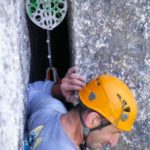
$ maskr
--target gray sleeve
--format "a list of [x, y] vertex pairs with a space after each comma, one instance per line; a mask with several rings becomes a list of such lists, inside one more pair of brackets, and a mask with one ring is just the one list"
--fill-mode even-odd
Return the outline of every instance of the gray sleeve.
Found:
[[40, 110], [39, 109], [47, 106], [48, 102], [47, 100], [48, 100], [52, 99], [51, 92], [52, 87], [54, 83], [55, 82], [49, 81], [40, 81], [36, 82], [31, 84], [30, 83], [28, 88], [27, 91], [28, 95], [27, 106], [27, 115], [29, 115], [31, 113], [35, 112], [36, 110]]
[[35, 82], [31, 84], [29, 84], [28, 91], [29, 96], [30, 95], [34, 94], [34, 92], [39, 92], [46, 93], [51, 95], [52, 94], [51, 91], [52, 87], [54, 83], [55, 82], [49, 81], [39, 81]]

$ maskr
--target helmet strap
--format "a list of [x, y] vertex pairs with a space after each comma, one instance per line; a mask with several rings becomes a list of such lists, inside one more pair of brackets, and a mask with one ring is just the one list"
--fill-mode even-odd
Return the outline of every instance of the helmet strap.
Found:
[[105, 127], [111, 125], [111, 123], [109, 122], [105, 123], [100, 124], [98, 127], [97, 127], [90, 129], [90, 132], [96, 130], [100, 130]]
[[83, 127], [83, 133], [84, 137], [87, 137], [90, 131], [90, 129], [86, 127]]
[[86, 137], [87, 137], [90, 131], [90, 129], [86, 126], [82, 117], [82, 110], [79, 110], [80, 121], [81, 121], [83, 128], [83, 136]]

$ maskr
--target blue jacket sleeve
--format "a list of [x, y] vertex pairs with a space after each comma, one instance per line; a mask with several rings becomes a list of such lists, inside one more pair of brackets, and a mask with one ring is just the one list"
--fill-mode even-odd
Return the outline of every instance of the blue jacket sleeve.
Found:
[[42, 108], [47, 106], [49, 100], [52, 99], [52, 92], [51, 92], [53, 84], [55, 83], [51, 81], [40, 81], [30, 84], [29, 85], [27, 91], [28, 95], [27, 106], [27, 115], [29, 115], [34, 112]]

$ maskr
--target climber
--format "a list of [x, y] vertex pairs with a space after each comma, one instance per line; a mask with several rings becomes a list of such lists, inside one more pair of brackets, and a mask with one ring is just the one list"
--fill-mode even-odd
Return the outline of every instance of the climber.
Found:
[[[119, 139], [120, 132], [127, 131], [131, 130], [136, 118], [137, 112], [137, 105], [132, 93], [129, 89], [121, 80], [110, 75], [103, 75], [99, 76], [95, 79], [93, 79], [87, 84], [85, 84], [85, 80], [82, 76], [77, 73], [75, 67], [69, 69], [67, 73], [60, 83], [54, 83], [50, 81], [40, 81], [30, 84], [28, 90], [28, 100], [27, 105], [28, 119], [27, 123], [28, 135], [28, 141], [30, 146], [30, 150], [76, 150], [80, 149], [81, 144], [83, 149], [85, 144], [91, 149], [94, 150], [98, 148], [102, 148], [102, 146], [108, 144], [113, 147], [118, 143]], [[53, 98], [57, 96], [58, 98], [64, 97], [68, 102], [72, 102], [76, 100], [81, 101], [73, 108], [68, 113], [65, 107], [59, 99]], [[77, 100], [73, 95], [75, 91], [79, 91], [79, 96]]]

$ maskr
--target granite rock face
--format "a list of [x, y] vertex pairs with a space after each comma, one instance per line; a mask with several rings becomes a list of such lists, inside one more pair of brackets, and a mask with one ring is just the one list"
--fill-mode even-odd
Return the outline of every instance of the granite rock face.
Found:
[[[150, 144], [150, 94], [150, 47], [150, 0], [128, 0], [124, 1], [116, 0], [69, 0], [69, 19], [71, 38], [71, 44], [73, 49], [72, 56], [73, 64], [79, 66], [81, 74], [86, 75], [87, 81], [99, 74], [105, 73], [109, 73], [121, 78], [123, 80], [128, 84], [134, 93], [138, 102], [139, 111], [136, 123], [135, 123], [133, 132], [123, 134], [122, 136], [121, 143], [113, 150], [149, 150]], [[26, 99], [25, 91], [29, 76], [29, 71], [30, 53], [28, 33], [26, 25], [25, 15], [24, 0], [16, 1], [6, 0], [8, 1], [0, 1], [0, 51], [0, 130], [0, 149], [5, 150], [18, 150], [18, 147], [21, 143], [23, 134], [24, 102]]]
[[25, 90], [27, 85], [29, 72], [29, 63], [30, 57], [29, 48], [28, 33], [26, 25], [24, 5], [24, 0], [15, 1], [9, 0], [4, 1], [0, 1], [0, 16], [1, 14], [0, 21], [0, 150], [16, 150], [21, 149], [22, 140], [23, 136], [24, 120], [24, 102], [26, 98]]
[[134, 130], [130, 133], [126, 133], [122, 135], [121, 143], [114, 150], [148, 150], [150, 147], [150, 94], [150, 35], [150, 0], [128, 0], [124, 1], [116, 0], [70, 0], [69, 20], [71, 37], [72, 52], [73, 64], [77, 65], [80, 69], [80, 73], [87, 77], [87, 81], [99, 74], [106, 73], [112, 74], [120, 78], [125, 81], [134, 93], [138, 102], [138, 108], [139, 108], [137, 120], [134, 126]]

